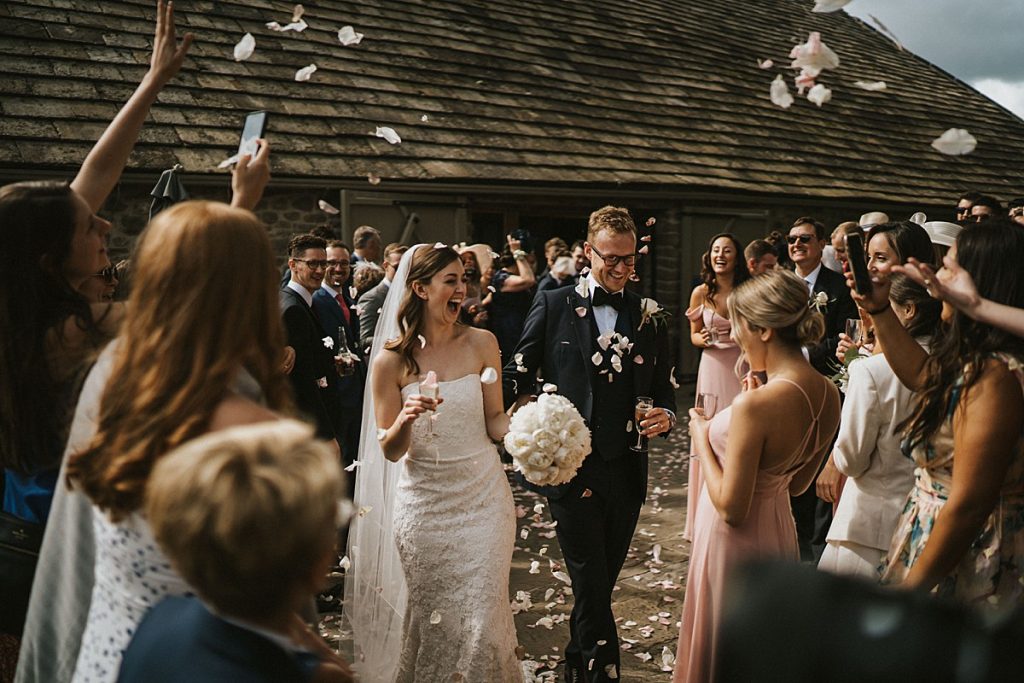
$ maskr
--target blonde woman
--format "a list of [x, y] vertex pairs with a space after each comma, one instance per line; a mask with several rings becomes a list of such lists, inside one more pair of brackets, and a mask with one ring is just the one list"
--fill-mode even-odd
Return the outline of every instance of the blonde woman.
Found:
[[740, 563], [749, 559], [772, 557], [798, 562], [800, 552], [789, 498], [808, 489], [839, 425], [840, 405], [838, 390], [803, 358], [801, 346], [815, 342], [825, 333], [822, 316], [807, 306], [807, 285], [791, 271], [773, 271], [747, 281], [735, 289], [727, 302], [734, 336], [753, 366], [766, 368], [770, 381], [753, 391], [754, 378], [745, 381], [745, 389], [728, 408], [708, 420], [695, 410], [690, 411], [690, 433], [705, 479], [693, 532], [692, 550], [673, 682], [697, 683], [711, 680], [726, 576]]
[[[189, 590], [156, 546], [142, 512], [146, 484], [154, 466], [166, 452], [202, 434], [235, 425], [277, 419], [274, 411], [289, 408], [288, 388], [280, 367], [284, 340], [277, 303], [276, 267], [265, 226], [247, 211], [212, 202], [187, 202], [160, 213], [141, 237], [135, 260], [134, 284], [121, 335], [105, 350], [88, 379], [79, 402], [78, 414], [99, 400], [95, 432], [73, 430], [72, 441], [86, 446], [70, 456], [66, 470], [70, 484], [92, 501], [95, 542], [92, 595], [73, 681], [115, 681], [123, 648], [147, 609], [168, 594], [181, 594]], [[247, 264], [242, 270], [224, 266], [235, 262]], [[224, 305], [245, 300], [246, 306]]]

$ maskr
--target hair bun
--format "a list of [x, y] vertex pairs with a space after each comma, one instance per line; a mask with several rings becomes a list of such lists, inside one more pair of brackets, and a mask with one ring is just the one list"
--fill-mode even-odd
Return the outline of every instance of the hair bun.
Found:
[[799, 341], [802, 345], [808, 345], [817, 343], [825, 334], [826, 328], [824, 318], [821, 313], [809, 306], [802, 317], [796, 324], [796, 334]]

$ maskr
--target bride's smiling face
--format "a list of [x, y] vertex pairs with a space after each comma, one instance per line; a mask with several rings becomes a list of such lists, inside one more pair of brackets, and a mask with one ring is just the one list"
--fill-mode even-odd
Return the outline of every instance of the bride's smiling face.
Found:
[[433, 277], [426, 286], [418, 285], [418, 294], [424, 300], [427, 316], [447, 324], [453, 324], [458, 320], [460, 308], [466, 296], [467, 290], [465, 271], [461, 261], [457, 259], [437, 273]]

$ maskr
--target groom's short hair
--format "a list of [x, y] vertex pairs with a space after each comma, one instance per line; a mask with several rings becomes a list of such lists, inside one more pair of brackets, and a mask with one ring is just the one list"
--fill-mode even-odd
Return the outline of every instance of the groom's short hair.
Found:
[[599, 232], [605, 231], [615, 234], [631, 233], [635, 237], [637, 233], [637, 228], [627, 209], [608, 205], [593, 212], [589, 217], [587, 241], [592, 243]]
[[277, 613], [309, 577], [313, 568], [329, 553], [334, 553], [339, 504], [344, 498], [344, 476], [335, 454], [314, 436], [312, 428], [292, 419], [240, 426], [214, 432], [192, 440], [158, 460], [146, 490], [146, 514], [157, 541], [177, 571], [204, 600], [226, 615], [254, 619]]

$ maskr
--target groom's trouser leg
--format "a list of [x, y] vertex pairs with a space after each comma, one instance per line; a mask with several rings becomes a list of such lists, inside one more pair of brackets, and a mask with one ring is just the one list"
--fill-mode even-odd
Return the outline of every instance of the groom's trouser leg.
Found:
[[618, 676], [620, 651], [611, 603], [615, 582], [627, 554], [642, 502], [635, 493], [635, 487], [625, 486], [622, 479], [615, 482], [615, 489], [600, 492], [581, 486], [572, 488], [564, 498], [549, 501], [552, 516], [558, 523], [556, 530], [566, 566], [572, 582], [574, 605], [570, 620], [570, 642], [566, 649], [567, 665], [583, 670], [586, 681], [609, 681], [605, 668], [611, 665]]

